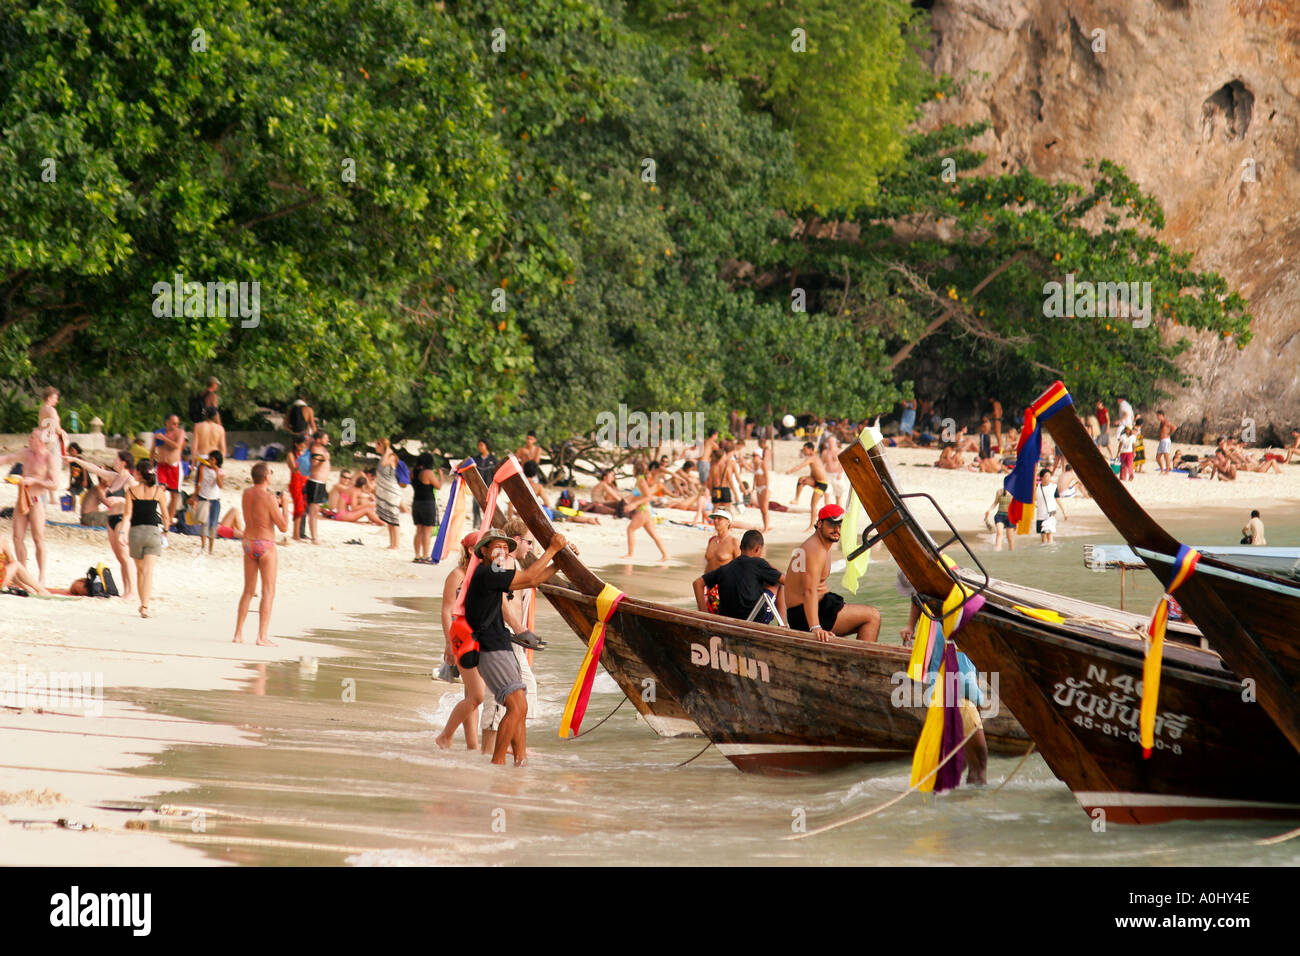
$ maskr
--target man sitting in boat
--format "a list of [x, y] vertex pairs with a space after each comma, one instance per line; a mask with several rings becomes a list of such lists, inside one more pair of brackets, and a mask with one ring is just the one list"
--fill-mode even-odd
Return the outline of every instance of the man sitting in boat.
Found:
[[[698, 607], [701, 611], [709, 611], [707, 589], [717, 588], [717, 614], [745, 621], [766, 590], [774, 589], [778, 612], [784, 617], [786, 613], [784, 590], [785, 576], [764, 559], [765, 543], [762, 534], [754, 529], [746, 532], [740, 543], [740, 553], [728, 562], [721, 564], [697, 578], [693, 585]], [[771, 621], [771, 609], [765, 607], [756, 620], [761, 624]]]
[[788, 623], [791, 628], [812, 633], [818, 640], [829, 641], [832, 635], [843, 636], [855, 634], [859, 640], [876, 642], [881, 622], [879, 610], [869, 605], [846, 604], [841, 596], [828, 590], [827, 580], [830, 568], [830, 550], [840, 539], [840, 527], [845, 511], [839, 505], [827, 505], [818, 512], [814, 533], [794, 551], [786, 574], [787, 602], [789, 606]]

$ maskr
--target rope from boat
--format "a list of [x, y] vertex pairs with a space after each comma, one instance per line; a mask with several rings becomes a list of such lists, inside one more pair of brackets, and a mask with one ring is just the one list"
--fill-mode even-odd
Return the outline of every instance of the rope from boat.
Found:
[[708, 750], [712, 746], [712, 742], [708, 742], [700, 751], [690, 758], [676, 765], [674, 769], [683, 767], [696, 759]]
[[1256, 845], [1274, 845], [1279, 844], [1300, 836], [1300, 827], [1280, 835], [1255, 841]]
[[953, 758], [964, 749], [964, 747], [981, 728], [977, 726], [928, 774], [907, 790], [879, 806], [844, 820], [828, 824], [822, 827], [803, 833], [798, 833], [783, 837], [784, 840], [797, 840], [817, 835], [865, 819], [890, 807], [917, 790]]
[[588, 729], [577, 734], [573, 739], [577, 739], [587, 735], [597, 728], [616, 713], [629, 698], [624, 697], [612, 711], [599, 721]]
[[1016, 774], [1021, 768], [1036, 748], [1036, 743], [1031, 742], [1030, 746], [1012, 771], [991, 793], [995, 794], [1000, 791]]

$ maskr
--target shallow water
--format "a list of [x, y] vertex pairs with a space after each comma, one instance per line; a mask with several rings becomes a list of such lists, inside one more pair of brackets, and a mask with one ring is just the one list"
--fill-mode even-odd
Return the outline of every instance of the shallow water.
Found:
[[[437, 598], [397, 600], [391, 612], [312, 636], [350, 651], [309, 671], [295, 664], [256, 665], [242, 686], [222, 692], [145, 691], [127, 695], [156, 711], [246, 727], [258, 745], [243, 747], [186, 746], [170, 750], [136, 772], [193, 781], [195, 789], [160, 796], [156, 802], [206, 808], [200, 838], [214, 858], [246, 864], [723, 864], [1300, 865], [1300, 840], [1265, 848], [1253, 842], [1288, 828], [1276, 822], [1176, 823], [1151, 827], [1111, 826], [1101, 833], [1036, 753], [999, 793], [993, 789], [1017, 765], [1018, 758], [992, 758], [987, 789], [962, 789], [936, 798], [912, 795], [883, 812], [825, 835], [789, 840], [801, 819], [808, 830], [870, 809], [907, 790], [909, 766], [902, 762], [814, 777], [774, 778], [741, 774], [699, 738], [657, 738], [626, 704], [598, 727], [623, 697], [603, 672], [595, 684], [582, 739], [559, 741], [557, 723], [583, 648], [576, 637], [543, 601], [536, 629], [551, 645], [537, 656], [541, 711], [529, 723], [529, 767], [498, 769], [462, 746], [440, 752], [432, 740], [460, 695], [459, 687], [433, 682], [428, 674], [442, 653]], [[1119, 573], [1090, 573], [1082, 566], [1081, 545], [1120, 542], [1109, 528], [1042, 547], [1036, 540], [996, 555], [981, 534], [974, 542], [978, 557], [995, 576], [1118, 606]], [[614, 567], [601, 574], [631, 594], [687, 605], [693, 570]], [[857, 599], [879, 603], [886, 618], [881, 638], [896, 641], [907, 607], [894, 588], [895, 566], [886, 559], [873, 562]], [[1236, 543], [1240, 508], [1166, 523], [1174, 534], [1195, 544]], [[1154, 577], [1130, 572], [1129, 608], [1147, 612], [1159, 594]], [[1269, 544], [1300, 544], [1300, 514], [1272, 516]], [[162, 829], [193, 841], [194, 819], [184, 816]], [[348, 680], [354, 682], [355, 702], [343, 700]], [[768, 555], [783, 566], [789, 546]]]

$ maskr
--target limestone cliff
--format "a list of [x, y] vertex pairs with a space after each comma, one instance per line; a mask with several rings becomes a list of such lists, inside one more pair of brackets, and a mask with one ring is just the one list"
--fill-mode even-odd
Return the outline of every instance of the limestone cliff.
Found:
[[1167, 227], [1161, 237], [1175, 249], [1193, 252], [1196, 268], [1220, 272], [1249, 301], [1255, 318], [1253, 341], [1243, 350], [1208, 335], [1195, 337], [1183, 363], [1193, 383], [1165, 405], [1173, 420], [1225, 430], [1240, 428], [1243, 416], [1255, 420], [1262, 439], [1269, 424], [1281, 433], [1300, 422], [1300, 277], [1295, 264], [1300, 232], [1300, 0], [935, 0], [931, 9], [933, 40], [931, 67], [966, 82], [963, 94], [931, 105], [925, 123], [988, 121], [992, 128], [975, 145], [988, 154], [986, 174], [1023, 167], [1049, 179], [1082, 178], [1086, 159], [1110, 157], [1164, 205]]

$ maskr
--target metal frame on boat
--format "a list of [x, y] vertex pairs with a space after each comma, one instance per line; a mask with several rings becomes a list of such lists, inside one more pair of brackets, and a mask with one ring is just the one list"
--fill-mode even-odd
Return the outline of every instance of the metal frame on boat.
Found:
[[872, 521], [863, 541], [882, 540], [930, 614], [935, 615], [957, 581], [981, 586], [984, 605], [954, 638], [982, 673], [997, 674], [1000, 694], [1037, 745], [1050, 769], [1068, 785], [1085, 811], [1110, 822], [1143, 823], [1218, 817], [1300, 817], [1300, 796], [1290, 784], [1300, 771], [1300, 758], [1261, 708], [1243, 699], [1241, 683], [1215, 652], [1173, 642], [1166, 644], [1154, 754], [1144, 761], [1137, 735], [1144, 649], [1138, 616], [953, 569], [940, 562], [941, 549], [907, 509], [880, 450], [856, 442], [839, 457]]

